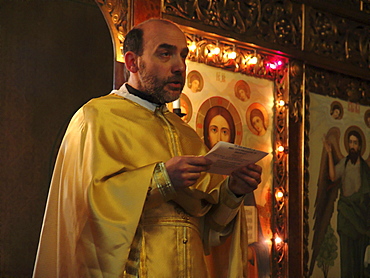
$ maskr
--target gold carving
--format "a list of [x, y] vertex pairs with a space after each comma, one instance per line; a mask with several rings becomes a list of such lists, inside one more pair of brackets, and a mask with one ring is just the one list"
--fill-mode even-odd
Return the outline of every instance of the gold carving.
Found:
[[326, 95], [357, 103], [364, 105], [370, 105], [370, 81], [365, 80], [330, 71], [308, 66], [306, 70], [306, 74], [307, 78], [306, 83], [306, 91], [312, 92], [323, 95]]
[[257, 38], [261, 40], [282, 45], [287, 45], [299, 49], [301, 44], [301, 6], [288, 1], [280, 1], [276, 0], [270, 1], [262, 1], [256, 0], [244, 1], [240, 0], [228, 1], [194, 1], [166, 0], [164, 4], [164, 13], [186, 19], [191, 21], [189, 23], [193, 22], [214, 28], [218, 30], [225, 31], [233, 38], [233, 34], [237, 34], [238, 38], [248, 38], [253, 39]]
[[[287, 263], [288, 240], [287, 219], [288, 203], [287, 199], [288, 185], [288, 131], [289, 96], [289, 84], [288, 80], [289, 68], [289, 60], [285, 57], [276, 55], [257, 48], [253, 48], [242, 43], [222, 37], [213, 35], [186, 27], [182, 27], [186, 35], [190, 52], [188, 56], [189, 60], [227, 70], [257, 77], [273, 80], [275, 85], [274, 98], [277, 104], [274, 107], [274, 122], [275, 126], [274, 130], [273, 155], [274, 159], [273, 172], [274, 178], [272, 194], [272, 221], [271, 225], [272, 235], [272, 273], [273, 277], [287, 277], [288, 270]], [[297, 97], [292, 99], [296, 104], [297, 107], [301, 106], [301, 99]], [[300, 75], [299, 66], [294, 66], [294, 75]], [[298, 83], [297, 88], [302, 88]]]
[[306, 40], [306, 51], [311, 52], [311, 51], [318, 55], [329, 57], [334, 60], [357, 66], [364, 69], [370, 69], [370, 41], [369, 36], [370, 32], [370, 28], [356, 22], [352, 21], [327, 13], [320, 12], [316, 10], [311, 9], [308, 14], [308, 36]]
[[95, 0], [102, 12], [109, 27], [113, 41], [115, 52], [115, 60], [119, 62], [124, 62], [123, 51], [123, 41], [126, 34], [131, 27], [131, 15], [132, 17], [131, 8], [131, 2], [128, 0]]

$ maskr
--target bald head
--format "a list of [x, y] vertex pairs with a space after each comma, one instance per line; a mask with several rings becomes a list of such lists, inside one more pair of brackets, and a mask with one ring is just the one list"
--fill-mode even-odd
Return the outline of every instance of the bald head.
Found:
[[[176, 24], [171, 21], [164, 19], [155, 18], [151, 18], [137, 25], [128, 32], [125, 38], [123, 50], [124, 54], [128, 51], [133, 51], [136, 55], [140, 56], [143, 54], [144, 46], [148, 39], [145, 40], [145, 34], [150, 34], [150, 37], [153, 37], [159, 33], [163, 33], [163, 28], [160, 28], [165, 26], [172, 29], [176, 29], [180, 32], [183, 33], [181, 29]], [[181, 35], [185, 38], [183, 34]]]

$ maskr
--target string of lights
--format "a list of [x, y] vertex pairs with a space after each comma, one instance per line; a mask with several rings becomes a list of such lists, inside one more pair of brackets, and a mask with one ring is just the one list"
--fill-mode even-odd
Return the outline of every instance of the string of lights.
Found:
[[288, 157], [289, 153], [288, 142], [288, 102], [289, 96], [287, 90], [289, 60], [286, 57], [270, 53], [257, 48], [251, 47], [231, 41], [226, 41], [218, 37], [196, 34], [185, 30], [189, 51], [188, 60], [202, 63], [235, 72], [237, 72], [256, 77], [272, 80], [275, 85], [274, 100], [275, 98], [274, 113], [275, 128], [274, 133], [273, 146], [274, 152], [273, 173], [274, 177], [273, 181], [272, 210], [271, 223], [272, 237], [266, 241], [271, 248], [272, 277], [286, 277], [288, 270], [287, 262], [288, 254], [288, 180]]

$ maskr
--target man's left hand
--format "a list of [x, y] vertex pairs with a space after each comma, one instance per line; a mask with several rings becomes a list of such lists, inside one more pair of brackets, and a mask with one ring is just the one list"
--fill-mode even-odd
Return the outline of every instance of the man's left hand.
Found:
[[254, 164], [250, 164], [240, 168], [235, 171], [230, 175], [229, 188], [235, 195], [244, 195], [253, 192], [258, 186], [261, 182], [262, 167], [258, 165]]

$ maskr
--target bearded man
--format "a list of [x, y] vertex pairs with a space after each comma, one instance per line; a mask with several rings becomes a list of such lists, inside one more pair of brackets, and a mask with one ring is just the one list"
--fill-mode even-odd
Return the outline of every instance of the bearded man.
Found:
[[167, 108], [165, 104], [179, 98], [185, 83], [186, 59], [188, 52], [186, 37], [178, 26], [168, 20], [152, 19], [133, 28], [126, 36], [124, 45], [125, 65], [130, 74], [128, 82], [119, 89], [106, 96], [89, 101], [73, 117], [67, 130], [58, 155], [52, 180], [33, 277], [201, 277], [211, 277], [211, 270], [204, 255], [209, 252], [212, 245], [220, 244], [222, 240], [231, 237], [230, 252], [224, 254], [228, 265], [225, 277], [245, 277], [247, 261], [246, 225], [243, 215], [243, 201], [245, 194], [253, 192], [261, 181], [261, 166], [252, 164], [239, 168], [226, 178], [221, 175], [206, 173], [212, 162], [206, 159], [207, 148], [195, 131]]
[[337, 230], [340, 237], [341, 271], [341, 277], [364, 277], [364, 257], [366, 246], [370, 244], [370, 170], [368, 165], [361, 156], [362, 140], [360, 135], [357, 131], [353, 130], [348, 133], [347, 139], [349, 150], [348, 155], [340, 160], [335, 166], [334, 163], [331, 145], [325, 141], [325, 147], [328, 153], [329, 165], [329, 177], [331, 181], [340, 183], [340, 195], [337, 206], [338, 213], [337, 218]]

